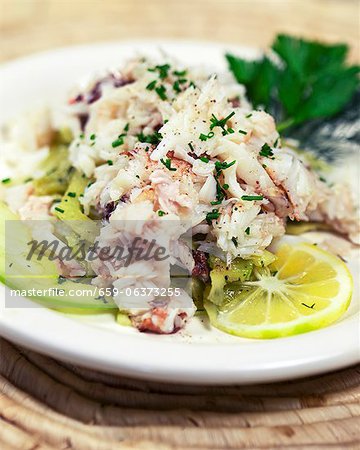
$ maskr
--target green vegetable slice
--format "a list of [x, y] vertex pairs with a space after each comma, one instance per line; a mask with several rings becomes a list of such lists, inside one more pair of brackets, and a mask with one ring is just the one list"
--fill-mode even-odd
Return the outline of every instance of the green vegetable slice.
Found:
[[210, 256], [209, 261], [211, 269], [210, 273], [211, 287], [206, 298], [213, 303], [218, 305], [222, 303], [224, 299], [224, 288], [227, 283], [231, 283], [239, 281], [243, 282], [249, 280], [251, 276], [253, 268], [253, 262], [248, 260], [244, 260], [240, 258], [235, 259], [228, 267], [219, 257]]

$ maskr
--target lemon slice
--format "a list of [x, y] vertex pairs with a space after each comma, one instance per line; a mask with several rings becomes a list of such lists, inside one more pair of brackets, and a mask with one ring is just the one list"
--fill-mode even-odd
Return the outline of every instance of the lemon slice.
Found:
[[267, 339], [293, 335], [324, 327], [338, 319], [348, 308], [351, 298], [353, 286], [352, 276], [344, 263], [338, 258], [314, 245], [301, 243], [294, 246], [284, 245], [276, 252], [277, 259], [267, 267], [262, 269], [258, 268], [254, 269], [255, 280], [229, 285], [225, 291], [225, 300], [219, 307], [208, 301], [204, 303], [208, 314], [212, 325], [228, 333], [249, 338]]

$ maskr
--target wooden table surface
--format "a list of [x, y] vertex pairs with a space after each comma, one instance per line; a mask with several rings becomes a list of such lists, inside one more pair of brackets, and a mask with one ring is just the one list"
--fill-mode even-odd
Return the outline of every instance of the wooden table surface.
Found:
[[168, 0], [0, 0], [0, 62], [33, 52], [61, 46], [95, 41], [132, 39], [137, 38], [172, 38], [201, 39], [267, 47], [277, 32], [289, 32], [332, 42], [341, 41], [347, 42], [351, 47], [351, 59], [359, 59], [359, 20], [360, 0]]

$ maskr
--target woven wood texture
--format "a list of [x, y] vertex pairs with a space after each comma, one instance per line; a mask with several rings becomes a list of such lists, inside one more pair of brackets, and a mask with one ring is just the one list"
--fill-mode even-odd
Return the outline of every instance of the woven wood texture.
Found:
[[329, 449], [360, 448], [359, 426], [360, 406], [360, 366], [321, 376], [284, 383], [235, 387], [202, 387], [171, 385], [127, 379], [67, 365], [1, 340], [0, 384], [0, 449], [102, 449], [201, 449]]

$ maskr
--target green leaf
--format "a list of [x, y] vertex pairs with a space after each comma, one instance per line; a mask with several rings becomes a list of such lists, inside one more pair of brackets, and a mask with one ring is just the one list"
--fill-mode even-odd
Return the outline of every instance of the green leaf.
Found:
[[330, 117], [341, 111], [351, 99], [359, 84], [358, 79], [359, 67], [354, 66], [335, 73], [322, 76], [315, 81], [312, 87], [312, 93], [306, 101], [302, 105], [298, 112], [294, 114], [295, 118], [295, 123], [299, 123], [311, 119], [325, 117]]
[[309, 41], [291, 36], [280, 34], [276, 38], [272, 46], [274, 53], [276, 64], [266, 57], [255, 61], [249, 61], [227, 54], [226, 57], [230, 68], [236, 79], [246, 87], [248, 97], [255, 107], [261, 105], [279, 121], [278, 129], [283, 131], [315, 118], [328, 118], [342, 111], [353, 97], [359, 85], [359, 66], [347, 66], [346, 61], [348, 47], [344, 44], [331, 45], [313, 41]]
[[229, 64], [230, 69], [233, 73], [237, 81], [242, 84], [247, 85], [253, 82], [256, 76], [260, 66], [262, 62], [258, 61], [251, 61], [236, 57], [227, 53], [225, 56]]
[[228, 61], [230, 69], [238, 82], [245, 85], [248, 95], [255, 107], [259, 105], [265, 106], [269, 106], [272, 92], [276, 84], [278, 70], [270, 60], [265, 57], [260, 60], [250, 61], [227, 54], [226, 57]]

